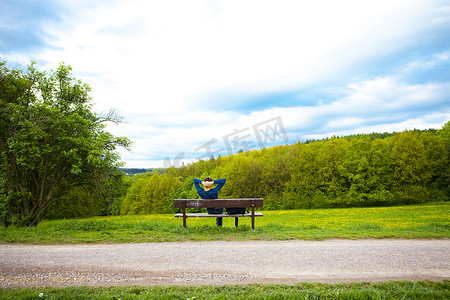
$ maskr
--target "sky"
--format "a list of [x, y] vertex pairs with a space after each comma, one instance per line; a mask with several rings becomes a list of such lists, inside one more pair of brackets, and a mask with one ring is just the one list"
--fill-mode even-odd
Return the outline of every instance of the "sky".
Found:
[[131, 168], [176, 167], [203, 159], [326, 137], [377, 132], [395, 132], [412, 129], [441, 128], [450, 118], [450, 1], [434, 0], [318, 0], [314, 1], [286, 0], [155, 0], [0, 0], [0, 60], [6, 61], [10, 67], [25, 67], [32, 61], [36, 61], [39, 69], [51, 72], [62, 62], [72, 67], [74, 76], [91, 86], [95, 112], [101, 113], [114, 108], [124, 119], [124, 124], [108, 125], [107, 130], [115, 135], [128, 137], [133, 143], [132, 151], [120, 150], [125, 166]]

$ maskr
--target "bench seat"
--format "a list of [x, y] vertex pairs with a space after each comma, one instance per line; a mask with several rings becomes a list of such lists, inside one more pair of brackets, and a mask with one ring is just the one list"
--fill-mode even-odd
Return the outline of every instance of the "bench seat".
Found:
[[[186, 217], [252, 217], [252, 215], [251, 213], [239, 214], [216, 214], [198, 213], [188, 213], [187, 212]], [[264, 215], [263, 214], [259, 212], [255, 212], [254, 215], [256, 217], [261, 217]], [[178, 213], [174, 216], [177, 217], [183, 217], [183, 213]]]

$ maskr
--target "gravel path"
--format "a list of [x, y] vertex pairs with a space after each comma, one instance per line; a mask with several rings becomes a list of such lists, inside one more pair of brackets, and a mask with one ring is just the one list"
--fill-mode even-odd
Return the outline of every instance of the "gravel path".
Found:
[[86, 285], [90, 286], [171, 284], [182, 285], [268, 283], [278, 283], [291, 284], [302, 281], [335, 283], [340, 282], [396, 280], [441, 280], [450, 278], [450, 240], [337, 240], [315, 241], [278, 241], [206, 242], [158, 243], [126, 244], [62, 245], [26, 245], [6, 244], [0, 245], [0, 287]]

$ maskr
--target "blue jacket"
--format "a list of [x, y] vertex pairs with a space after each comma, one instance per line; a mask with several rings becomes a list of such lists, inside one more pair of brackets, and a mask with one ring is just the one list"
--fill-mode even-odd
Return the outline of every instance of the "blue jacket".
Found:
[[202, 181], [196, 178], [194, 178], [194, 184], [197, 191], [197, 192], [202, 199], [218, 199], [218, 194], [224, 185], [226, 181], [226, 179], [222, 179], [214, 180], [214, 184], [218, 184], [216, 187], [211, 189], [207, 191], [204, 190], [201, 186]]

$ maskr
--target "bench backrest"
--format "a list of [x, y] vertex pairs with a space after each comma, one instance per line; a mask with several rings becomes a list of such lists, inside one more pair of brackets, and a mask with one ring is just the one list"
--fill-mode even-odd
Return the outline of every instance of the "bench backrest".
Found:
[[240, 198], [238, 199], [174, 199], [174, 208], [215, 208], [236, 207], [263, 207], [263, 198]]

